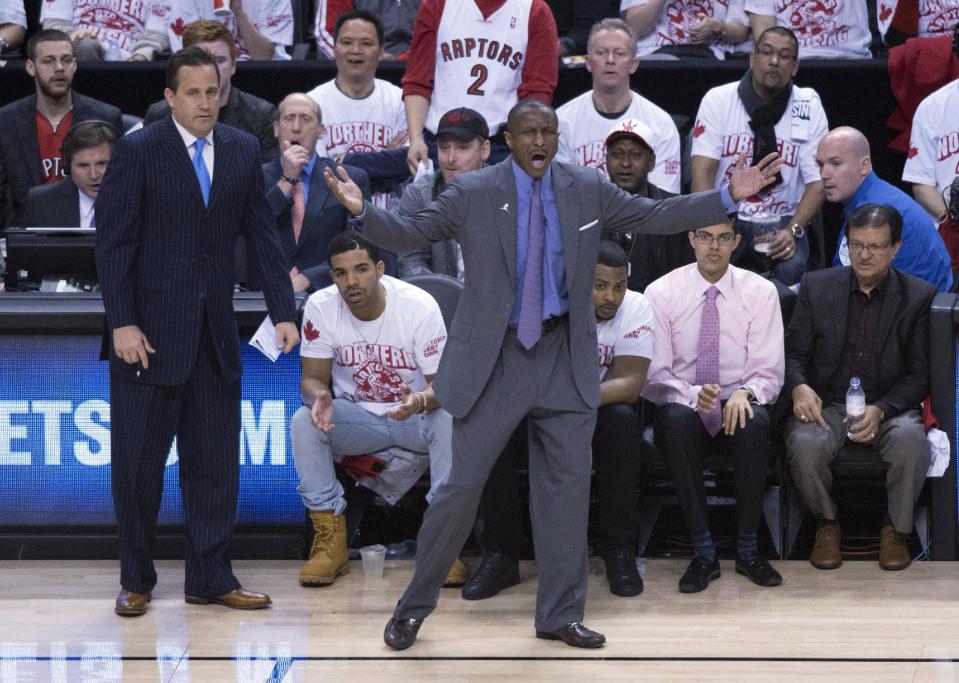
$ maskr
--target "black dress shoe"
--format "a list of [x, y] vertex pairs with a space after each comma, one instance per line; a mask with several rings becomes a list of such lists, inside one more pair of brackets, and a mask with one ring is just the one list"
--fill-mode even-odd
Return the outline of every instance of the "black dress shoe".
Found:
[[636, 564], [636, 556], [632, 549], [627, 547], [617, 547], [607, 550], [603, 555], [607, 579], [612, 594], [622, 597], [629, 597], [638, 595], [642, 593], [644, 586], [642, 578], [638, 571]]
[[764, 557], [757, 553], [752, 553], [747, 556], [737, 556], [735, 564], [735, 573], [747, 576], [757, 585], [767, 587], [779, 586], [782, 582], [782, 577], [770, 564]]
[[423, 623], [424, 619], [399, 619], [391, 618], [386, 625], [384, 633], [384, 643], [394, 650], [405, 650], [414, 644], [416, 640], [418, 631]]
[[683, 593], [694, 593], [706, 590], [710, 582], [721, 577], [719, 561], [715, 557], [711, 560], [702, 556], [695, 556], [688, 566], [679, 583], [679, 590]]
[[554, 640], [561, 640], [568, 645], [572, 647], [583, 648], [596, 648], [600, 647], [605, 643], [606, 639], [604, 635], [586, 628], [581, 622], [572, 622], [554, 631], [536, 631], [536, 637], [541, 639]]
[[520, 583], [518, 560], [504, 553], [492, 552], [486, 552], [479, 567], [463, 588], [461, 594], [464, 600], [480, 600], [495, 596], [502, 590]]

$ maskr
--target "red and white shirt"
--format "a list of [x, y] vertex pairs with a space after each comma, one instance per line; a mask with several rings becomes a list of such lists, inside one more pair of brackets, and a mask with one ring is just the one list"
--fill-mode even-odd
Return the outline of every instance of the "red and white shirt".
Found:
[[50, 184], [60, 180], [66, 176], [66, 171], [61, 152], [64, 139], [73, 124], [73, 114], [72, 110], [63, 117], [55, 128], [43, 113], [38, 110], [35, 113], [35, 123], [40, 161], [41, 184]]
[[648, 299], [639, 292], [627, 291], [622, 304], [613, 318], [597, 323], [597, 331], [599, 366], [599, 378], [601, 382], [607, 378], [613, 359], [619, 356], [635, 356], [651, 359], [653, 339], [653, 311]]
[[941, 193], [959, 173], [959, 114], [959, 80], [955, 80], [929, 95], [921, 102], [914, 115], [910, 145], [902, 177], [904, 181], [935, 186]]
[[487, 121], [491, 135], [495, 135], [505, 122], [510, 108], [520, 99], [533, 97], [550, 104], [558, 79], [558, 39], [555, 21], [545, 0], [423, 0], [417, 14], [408, 67], [403, 79], [403, 95], [418, 94], [431, 100], [424, 127], [434, 134], [442, 114], [457, 107], [469, 107], [481, 113]]
[[[335, 160], [340, 154], [372, 152], [382, 151], [397, 135], [406, 133], [407, 127], [401, 89], [386, 81], [375, 79], [373, 91], [366, 98], [356, 99], [348, 96], [337, 87], [334, 79], [318, 86], [306, 93], [320, 105], [325, 134], [317, 143], [317, 153]], [[371, 201], [376, 206], [389, 210], [396, 202], [391, 192], [375, 192]]]
[[101, 44], [105, 47], [114, 41], [122, 51], [125, 59], [130, 57], [139, 38], [144, 31], [153, 31], [159, 34], [166, 34], [173, 0], [44, 0], [40, 17], [41, 23], [51, 20], [65, 20], [76, 28], [93, 30]]
[[649, 100], [633, 91], [630, 105], [622, 116], [614, 119], [604, 116], [597, 111], [590, 91], [579, 96], [557, 109], [560, 136], [557, 158], [562, 161], [595, 168], [606, 175], [605, 152], [605, 140], [612, 128], [624, 119], [635, 118], [646, 124], [652, 133], [651, 139], [647, 141], [656, 155], [656, 166], [647, 178], [651, 183], [662, 189], [676, 194], [680, 193], [680, 142], [677, 129], [670, 115]]
[[[946, 34], [951, 34], [959, 20], [959, 0], [918, 0], [918, 18], [917, 37], [927, 37]], [[897, 0], [877, 0], [877, 19], [880, 32], [884, 37], [891, 24], [898, 4]]]
[[745, 9], [748, 13], [775, 17], [776, 25], [787, 27], [794, 32], [799, 41], [799, 55], [801, 59], [814, 58], [871, 58], [869, 47], [871, 38], [868, 22], [866, 0], [745, 0]]
[[[256, 29], [273, 43], [276, 47], [273, 60], [291, 59], [281, 47], [293, 44], [293, 18], [291, 0], [244, 0], [243, 9]], [[235, 41], [239, 60], [251, 60], [250, 54], [239, 32], [235, 15], [219, 16], [214, 15], [212, 0], [169, 0], [172, 4], [172, 13], [168, 28], [171, 52], [175, 52], [182, 49], [182, 33], [186, 26], [195, 21], [202, 19], [219, 21], [227, 27]]]
[[386, 292], [386, 307], [382, 315], [372, 321], [361, 321], [354, 317], [334, 284], [310, 295], [305, 306], [300, 348], [301, 356], [311, 358], [332, 358], [333, 393], [336, 397], [352, 400], [370, 413], [382, 415], [402, 401], [400, 389], [404, 384], [419, 392], [426, 387], [425, 375], [435, 375], [446, 340], [446, 330], [438, 304], [427, 292], [415, 286], [385, 275], [380, 281]]
[[[815, 152], [819, 141], [828, 131], [828, 122], [819, 97], [815, 90], [793, 85], [787, 110], [774, 127], [779, 155], [785, 161], [780, 171], [783, 181], [762, 195], [748, 198], [740, 204], [740, 215], [749, 216], [762, 209], [777, 215], [790, 216], [794, 214], [807, 184], [821, 180], [815, 160]], [[754, 136], [748, 124], [749, 117], [738, 94], [738, 81], [710, 89], [703, 98], [694, 126], [691, 154], [719, 160], [714, 185], [717, 189], [727, 183], [740, 154], [746, 153], [748, 159], [752, 159]]]
[[[689, 29], [701, 22], [701, 15], [748, 26], [748, 19], [745, 14], [743, 0], [666, 0], [652, 32], [637, 41], [637, 57], [649, 55], [666, 46], [690, 45]], [[723, 59], [726, 51], [731, 50], [731, 45], [720, 38], [714, 37], [706, 44], [717, 59]], [[624, 13], [632, 7], [648, 4], [648, 0], [621, 0], [619, 12]]]

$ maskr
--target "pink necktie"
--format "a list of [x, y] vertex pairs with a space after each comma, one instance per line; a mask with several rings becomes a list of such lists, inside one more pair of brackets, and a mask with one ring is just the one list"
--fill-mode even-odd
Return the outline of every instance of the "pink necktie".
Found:
[[[719, 290], [714, 286], [710, 286], [706, 292], [706, 299], [703, 306], [700, 327], [695, 383], [699, 385], [710, 384], [719, 384], [719, 342], [720, 324], [716, 300]], [[714, 436], [720, 431], [722, 424], [722, 416], [718, 397], [715, 406], [711, 411], [699, 413], [702, 421], [710, 436]]]
[[291, 213], [292, 224], [294, 237], [294, 242], [298, 243], [302, 229], [305, 213], [304, 191], [302, 182], [293, 185], [293, 203]]

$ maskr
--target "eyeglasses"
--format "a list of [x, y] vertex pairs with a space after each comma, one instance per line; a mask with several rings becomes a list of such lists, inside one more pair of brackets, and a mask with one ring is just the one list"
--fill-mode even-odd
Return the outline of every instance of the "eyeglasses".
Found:
[[881, 253], [887, 249], [891, 244], [891, 242], [886, 242], [879, 244], [868, 244], [856, 241], [850, 241], [848, 244], [849, 250], [857, 253], [861, 253], [867, 251], [871, 254]]
[[694, 234], [694, 238], [699, 244], [706, 245], [711, 245], [714, 241], [721, 245], [726, 246], [731, 244], [734, 240], [736, 236], [735, 233], [729, 232], [722, 233], [718, 235], [713, 235], [709, 233], [696, 231]]
[[796, 54], [788, 50], [783, 50], [777, 51], [768, 46], [764, 46], [757, 49], [756, 53], [766, 60], [770, 60], [774, 57], [777, 57], [780, 62], [789, 62], [793, 61], [797, 58]]

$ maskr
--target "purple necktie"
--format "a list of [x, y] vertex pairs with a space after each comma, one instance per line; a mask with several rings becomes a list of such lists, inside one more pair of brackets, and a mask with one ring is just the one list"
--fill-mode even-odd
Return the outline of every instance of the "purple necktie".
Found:
[[[719, 384], [719, 342], [720, 324], [716, 300], [719, 290], [714, 286], [710, 286], [706, 292], [706, 299], [703, 306], [701, 319], [695, 381], [696, 385]], [[718, 397], [715, 406], [711, 411], [699, 413], [706, 429], [710, 436], [714, 436], [720, 431], [722, 424], [722, 416]]]
[[96, 225], [96, 221], [95, 212], [92, 216], [91, 214], [90, 227], [95, 229]]
[[543, 318], [543, 257], [545, 238], [545, 220], [541, 195], [541, 179], [533, 179], [528, 226], [527, 249], [522, 298], [519, 319], [517, 337], [526, 349], [531, 349], [541, 337]]

